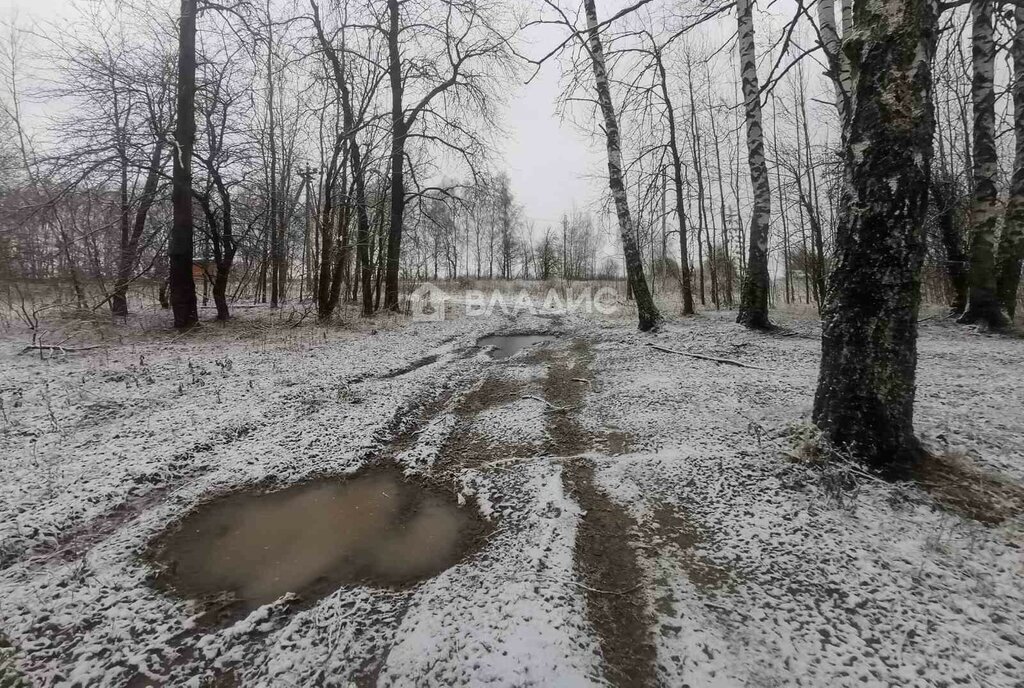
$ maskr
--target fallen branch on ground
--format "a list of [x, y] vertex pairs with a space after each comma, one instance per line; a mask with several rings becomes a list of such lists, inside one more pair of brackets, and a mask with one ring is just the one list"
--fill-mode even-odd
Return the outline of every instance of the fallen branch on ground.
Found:
[[549, 412], [567, 412], [575, 409], [577, 407], [560, 407], [552, 404], [543, 398], [531, 395], [523, 395], [521, 399], [528, 399], [538, 401], [545, 404], [550, 408]]
[[680, 351], [671, 349], [654, 344], [648, 344], [655, 349], [664, 352], [722, 364], [731, 365], [744, 368], [759, 370], [767, 370], [764, 368], [746, 364], [735, 360], [708, 356], [694, 353]]
[[23, 354], [31, 351], [56, 350], [65, 353], [72, 353], [100, 349], [104, 347], [99, 345], [94, 346], [78, 347], [65, 347], [61, 345], [26, 345], [20, 353]]
[[630, 588], [618, 591], [612, 590], [604, 590], [590, 587], [580, 583], [572, 581], [567, 581], [577, 587], [578, 587], [587, 591], [599, 594], [620, 596], [629, 594], [637, 590], [641, 587], [641, 583]]
[[573, 580], [563, 578], [551, 575], [541, 575], [537, 576], [542, 579], [546, 579], [565, 584], [569, 584], [590, 592], [606, 595], [619, 595], [617, 596], [627, 595], [641, 588], [643, 584], [639, 583], [629, 588], [621, 590], [606, 590], [591, 587]]
[[[269, 309], [269, 306], [265, 304], [242, 304], [228, 303], [229, 310], [254, 309], [258, 308], [265, 309]], [[218, 307], [215, 305], [206, 305], [197, 307], [201, 310], [212, 310]]]

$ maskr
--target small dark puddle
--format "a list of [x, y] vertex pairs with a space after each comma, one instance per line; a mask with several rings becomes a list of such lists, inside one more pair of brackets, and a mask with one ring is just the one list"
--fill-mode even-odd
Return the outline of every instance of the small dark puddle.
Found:
[[421, 484], [407, 481], [397, 472], [381, 471], [354, 478], [316, 481], [265, 494], [244, 493], [226, 496], [201, 506], [156, 541], [150, 555], [160, 568], [157, 584], [183, 597], [221, 603], [221, 609], [250, 610], [293, 591], [306, 601], [321, 598], [341, 586], [355, 583], [396, 589], [430, 578], [459, 562], [479, 540], [485, 526], [469, 508], [459, 508], [452, 499]]
[[522, 350], [538, 344], [554, 341], [556, 337], [545, 335], [491, 335], [479, 339], [477, 343], [482, 347], [492, 346], [496, 348], [489, 352], [492, 359], [500, 360], [507, 359]]

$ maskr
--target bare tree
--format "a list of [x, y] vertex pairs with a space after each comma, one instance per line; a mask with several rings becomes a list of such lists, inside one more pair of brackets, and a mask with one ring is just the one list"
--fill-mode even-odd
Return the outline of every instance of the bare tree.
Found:
[[168, 274], [170, 298], [175, 328], [186, 328], [198, 323], [198, 306], [193, 275], [194, 233], [192, 207], [192, 162], [195, 137], [195, 91], [197, 64], [196, 55], [196, 34], [197, 0], [180, 0], [179, 49], [177, 70], [176, 123], [174, 137], [172, 191], [173, 221], [168, 244], [169, 269]]
[[[647, 331], [656, 328], [662, 318], [654, 302], [645, 278], [641, 255], [635, 239], [635, 229], [630, 211], [623, 173], [622, 151], [617, 118], [611, 94], [611, 89], [600, 32], [595, 0], [583, 0], [587, 21], [586, 39], [580, 38], [583, 49], [587, 52], [594, 76], [598, 102], [603, 118], [605, 139], [608, 159], [609, 186], [616, 210], [626, 267], [628, 284], [636, 301], [640, 331]], [[576, 29], [558, 9], [566, 25], [577, 35]]]
[[936, 9], [932, 0], [854, 0], [855, 36], [843, 42], [854, 66], [851, 93], [853, 107], [845, 150], [847, 203], [838, 228], [836, 261], [823, 314], [822, 360], [813, 416], [825, 443], [849, 451], [876, 465], [888, 465], [916, 458], [920, 450], [912, 428], [917, 356], [916, 348], [921, 266], [924, 252], [923, 225], [926, 210], [934, 127], [930, 66], [936, 43]]
[[[388, 69], [391, 91], [390, 221], [387, 242], [384, 309], [398, 310], [400, 260], [408, 187], [406, 176], [407, 143], [414, 136], [414, 127], [426, 117], [437, 120], [448, 108], [435, 106], [446, 98], [451, 106], [458, 102], [464, 108], [475, 107], [478, 115], [487, 118], [487, 67], [492, 71], [505, 69], [509, 54], [509, 38], [505, 33], [499, 5], [487, 0], [431, 0], [431, 12], [425, 16], [434, 18], [434, 24], [422, 17], [414, 24], [423, 39], [430, 37], [436, 39], [437, 49], [433, 54], [412, 55], [410, 50], [403, 53], [404, 36], [411, 30], [403, 13], [410, 13], [421, 4], [392, 0], [387, 0], [387, 23], [380, 28], [387, 43]], [[428, 135], [435, 142], [454, 151], [469, 162], [468, 150], [459, 146], [453, 139]], [[416, 93], [422, 93], [409, 104], [405, 103], [410, 87], [410, 74], [421, 77]], [[456, 127], [465, 135], [469, 128]]]
[[753, 0], [737, 0], [736, 6], [738, 27], [737, 37], [740, 59], [740, 70], [746, 115], [747, 142], [751, 181], [754, 191], [754, 206], [751, 216], [749, 230], [749, 251], [746, 272], [741, 291], [741, 301], [737, 321], [752, 329], [768, 329], [773, 328], [768, 316], [768, 297], [770, 289], [770, 280], [768, 264], [769, 223], [771, 212], [771, 194], [769, 177], [765, 157], [761, 110], [761, 94], [758, 80], [752, 9]]
[[[356, 110], [348, 83], [349, 78], [346, 72], [345, 63], [331, 41], [326, 36], [320, 16], [319, 8], [314, 0], [310, 0], [314, 25], [320, 46], [329, 61], [335, 85], [338, 91], [343, 113], [343, 123], [355, 192], [355, 206], [358, 231], [357, 238], [357, 250], [360, 269], [362, 296], [362, 311], [365, 316], [373, 313], [371, 282], [371, 268], [369, 258], [370, 228], [365, 177], [366, 173], [363, 153], [359, 141], [359, 132], [364, 124], [366, 109], [380, 81], [381, 76], [371, 77], [362, 108]], [[322, 319], [330, 317], [333, 306], [329, 307], [323, 302], [323, 292], [321, 292], [321, 308], [320, 315]], [[344, 37], [344, 27], [339, 34]]]
[[1024, 249], [1024, 6], [1014, 6], [1015, 27], [1011, 49], [1013, 69], [1011, 90], [1013, 99], [1015, 148], [1012, 177], [1002, 233], [1000, 239], [997, 266], [997, 289], [999, 301], [1012, 319], [1015, 315]]
[[679, 223], [678, 227], [681, 259], [680, 266], [680, 278], [683, 303], [682, 313], [689, 316], [694, 313], [692, 285], [689, 263], [687, 216], [685, 208], [684, 175], [684, 167], [674, 103], [672, 99], [667, 71], [664, 62], [664, 48], [656, 42], [653, 36], [647, 32], [648, 39], [651, 43], [651, 56], [656, 64], [658, 89], [662, 99], [668, 127], [667, 144], [669, 149], [671, 174], [675, 205], [675, 212]]
[[994, 82], [995, 50], [992, 0], [975, 0], [971, 3], [972, 23], [973, 72], [972, 95], [974, 107], [973, 143], [974, 164], [973, 177], [974, 190], [971, 211], [971, 230], [968, 305], [958, 322], [967, 324], [981, 322], [992, 328], [1005, 328], [1007, 321], [997, 298], [995, 260], [997, 230], [1000, 212], [996, 179], [998, 164], [995, 140], [995, 95]]

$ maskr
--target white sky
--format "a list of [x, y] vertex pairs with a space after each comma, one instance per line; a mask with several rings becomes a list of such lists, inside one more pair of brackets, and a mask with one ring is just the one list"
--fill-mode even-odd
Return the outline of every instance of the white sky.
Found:
[[[515, 192], [529, 219], [533, 220], [541, 232], [546, 225], [557, 225], [563, 213], [571, 212], [574, 208], [587, 209], [597, 204], [607, 184], [607, 178], [601, 179], [601, 171], [607, 166], [603, 142], [586, 135], [568, 122], [561, 122], [556, 110], [561, 72], [558, 62], [553, 60], [545, 64], [530, 84], [522, 85], [510, 97], [505, 122], [509, 137], [504, 146], [505, 162]], [[564, 33], [553, 27], [534, 30], [530, 34], [531, 46], [524, 48], [532, 57], [540, 57], [564, 38]], [[524, 78], [533, 72], [527, 69]]]

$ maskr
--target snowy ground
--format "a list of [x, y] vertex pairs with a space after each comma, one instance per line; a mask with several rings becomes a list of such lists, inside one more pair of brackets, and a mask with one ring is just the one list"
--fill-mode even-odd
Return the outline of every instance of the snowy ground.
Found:
[[[213, 324], [187, 335], [139, 328], [83, 330], [73, 341], [103, 347], [70, 353], [20, 353], [26, 336], [12, 328], [0, 343], [0, 686], [8, 643], [20, 676], [38, 685], [406, 686], [410, 685], [933, 686], [1021, 686], [1024, 673], [1024, 523], [1018, 509], [1000, 523], [982, 523], [922, 486], [865, 481], [839, 504], [819, 470], [791, 460], [808, 420], [818, 363], [817, 324], [792, 321], [793, 336], [754, 335], [731, 323], [728, 313], [672, 322], [656, 335], [640, 335], [627, 320], [532, 316], [464, 318], [437, 323], [390, 322], [324, 330], [308, 323], [266, 322], [255, 309], [224, 329]], [[486, 542], [458, 565], [407, 591], [346, 587], [314, 603], [283, 599], [223, 628], [196, 625], [197, 605], [155, 590], [145, 553], [152, 540], [201, 501], [238, 489], [270, 489], [316, 476], [347, 474], [383, 461], [445, 486], [494, 523]], [[916, 424], [927, 445], [1012, 497], [1024, 476], [1024, 340], [984, 336], [940, 321], [923, 323]], [[496, 362], [474, 346], [480, 336], [499, 332], [551, 333], [557, 341]], [[654, 350], [650, 345], [740, 361], [759, 369], [723, 365]]]

